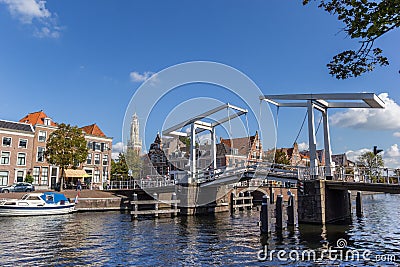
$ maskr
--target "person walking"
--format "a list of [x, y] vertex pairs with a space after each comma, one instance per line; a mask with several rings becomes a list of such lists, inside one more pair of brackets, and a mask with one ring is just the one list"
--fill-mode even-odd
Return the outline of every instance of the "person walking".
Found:
[[77, 184], [76, 191], [79, 191], [77, 190], [82, 191], [82, 185], [80, 179], [78, 179]]

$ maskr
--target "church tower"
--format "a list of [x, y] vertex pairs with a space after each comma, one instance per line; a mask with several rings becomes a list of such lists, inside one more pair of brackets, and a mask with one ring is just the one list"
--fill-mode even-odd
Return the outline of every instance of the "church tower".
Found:
[[141, 153], [142, 149], [142, 141], [140, 140], [139, 125], [139, 119], [136, 113], [136, 111], [132, 117], [132, 118], [130, 130], [130, 138], [128, 144], [128, 148], [131, 148], [139, 154]]

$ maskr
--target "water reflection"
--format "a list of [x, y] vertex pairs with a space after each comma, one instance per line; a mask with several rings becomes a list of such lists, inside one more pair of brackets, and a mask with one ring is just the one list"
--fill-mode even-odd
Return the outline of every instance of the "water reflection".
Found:
[[[281, 261], [275, 260], [264, 262], [257, 261], [257, 253], [265, 244], [270, 249], [298, 250], [319, 249], [325, 244], [335, 247], [337, 239], [344, 238], [347, 242], [349, 249], [369, 249], [378, 253], [395, 254], [400, 261], [400, 231], [397, 224], [400, 218], [400, 211], [398, 207], [400, 200], [399, 196], [383, 195], [363, 196], [364, 217], [358, 219], [354, 215], [352, 225], [328, 225], [323, 227], [315, 225], [302, 225], [285, 229], [281, 232], [274, 232], [269, 236], [260, 236], [258, 226], [259, 212], [255, 211], [239, 213], [231, 216], [225, 213], [212, 216], [147, 219], [132, 222], [129, 215], [115, 212], [95, 213], [80, 213], [58, 216], [14, 218], [0, 218], [0, 255], [2, 266], [148, 266], [199, 266], [204, 265], [227, 266], [298, 266], [300, 262]], [[319, 262], [303, 262], [300, 266], [326, 266], [329, 262], [321, 261]], [[377, 265], [370, 262], [350, 262], [352, 266]], [[391, 262], [383, 262], [381, 265], [391, 266]]]

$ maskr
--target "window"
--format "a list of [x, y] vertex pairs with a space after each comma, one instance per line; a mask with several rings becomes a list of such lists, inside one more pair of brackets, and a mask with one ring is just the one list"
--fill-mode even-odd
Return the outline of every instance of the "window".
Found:
[[7, 165], [10, 163], [10, 152], [4, 152], [4, 151], [1, 153], [1, 157], [0, 164]]
[[93, 149], [93, 145], [92, 142], [88, 141], [87, 144], [87, 148], [89, 149]]
[[45, 148], [43, 147], [38, 147], [37, 152], [37, 162], [44, 162], [44, 156]]
[[103, 182], [106, 182], [108, 178], [108, 170], [106, 166], [104, 167], [103, 168]]
[[8, 184], [8, 171], [0, 171], [0, 185], [5, 186]]
[[104, 151], [108, 151], [109, 149], [109, 147], [108, 143], [104, 143]]
[[3, 137], [2, 144], [4, 146], [11, 146], [12, 140], [12, 138], [10, 137]]
[[87, 164], [90, 165], [92, 164], [92, 155], [90, 152], [87, 157]]
[[92, 182], [96, 183], [99, 183], [100, 181], [100, 171], [99, 170], [95, 170], [94, 175], [94, 181]]
[[24, 176], [24, 171], [17, 171], [17, 175], [15, 176], [17, 176], [16, 180], [18, 180], [15, 182], [23, 182]]
[[103, 163], [101, 164], [105, 165], [108, 165], [108, 155], [103, 155]]
[[48, 167], [42, 167], [41, 183], [41, 185], [48, 185]]
[[103, 152], [104, 151], [104, 147], [105, 143], [101, 143], [101, 151]]
[[21, 148], [27, 148], [27, 144], [28, 140], [26, 139], [19, 139], [19, 143], [18, 147]]
[[96, 142], [93, 142], [94, 150], [97, 151], [101, 151], [101, 144]]
[[39, 181], [40, 167], [34, 167], [32, 177], [33, 175], [34, 181], [34, 182], [32, 183], [37, 184], [39, 183]]
[[95, 164], [100, 164], [100, 155], [99, 154], [95, 154], [94, 163]]
[[39, 131], [38, 136], [38, 141], [40, 142], [44, 142], [46, 141], [47, 133], [48, 132], [43, 131]]
[[18, 153], [17, 161], [17, 165], [20, 166], [25, 166], [26, 164], [26, 153]]
[[44, 125], [49, 126], [51, 125], [51, 119], [49, 118], [44, 118]]

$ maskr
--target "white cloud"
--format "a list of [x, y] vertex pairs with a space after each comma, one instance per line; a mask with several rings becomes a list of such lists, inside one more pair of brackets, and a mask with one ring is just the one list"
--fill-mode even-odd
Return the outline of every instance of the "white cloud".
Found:
[[309, 147], [308, 143], [304, 142], [300, 143], [299, 142], [298, 147], [299, 151], [306, 151], [310, 148]]
[[[399, 168], [400, 166], [400, 149], [398, 145], [394, 144], [382, 152], [381, 154], [384, 161], [385, 167], [392, 168]], [[346, 154], [348, 159], [354, 162], [357, 162], [360, 155], [366, 152], [372, 152], [372, 149], [364, 148], [353, 151], [354, 150], [351, 150], [347, 151]]]
[[400, 107], [393, 99], [389, 98], [388, 93], [382, 93], [378, 95], [385, 103], [385, 109], [350, 109], [346, 111], [333, 114], [330, 119], [332, 125], [343, 127], [358, 128], [381, 130], [391, 130], [400, 128]]
[[394, 132], [393, 135], [395, 137], [400, 137], [400, 132]]
[[358, 157], [364, 153], [366, 152], [370, 152], [372, 150], [367, 148], [361, 148], [363, 149], [354, 150], [356, 151], [350, 150], [349, 150], [345, 152], [348, 159], [354, 162], [356, 162], [358, 161]]
[[130, 73], [130, 77], [132, 82], [143, 82], [151, 78], [154, 78], [155, 74], [155, 73], [147, 71], [142, 74], [141, 74], [138, 72], [134, 71]]
[[61, 29], [57, 24], [56, 19], [56, 14], [50, 12], [46, 7], [46, 0], [0, 0], [0, 4], [2, 3], [7, 5], [9, 11], [12, 16], [18, 19], [21, 23], [26, 24], [32, 24], [34, 28], [34, 34], [36, 37], [43, 38], [47, 37], [54, 38], [59, 38]]
[[123, 142], [119, 142], [115, 144], [113, 144], [112, 149], [112, 159], [118, 159], [119, 153], [122, 153], [126, 148], [126, 147]]

